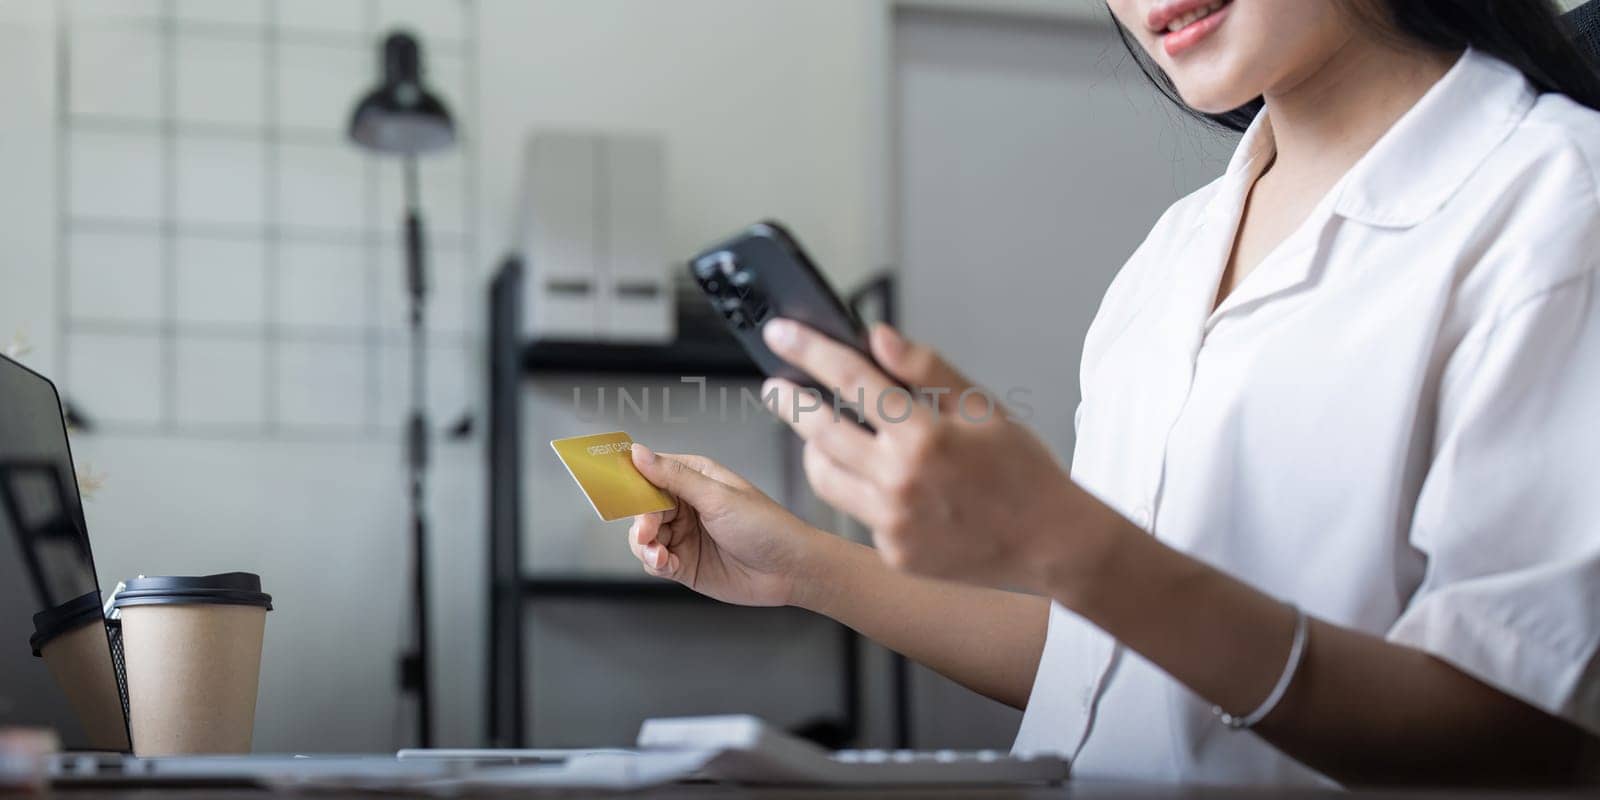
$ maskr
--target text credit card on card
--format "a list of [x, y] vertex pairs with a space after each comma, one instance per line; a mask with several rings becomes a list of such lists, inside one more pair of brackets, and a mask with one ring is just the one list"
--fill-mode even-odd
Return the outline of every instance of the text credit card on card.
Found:
[[673, 498], [649, 482], [638, 472], [631, 459], [632, 438], [626, 433], [619, 431], [554, 440], [551, 446], [578, 484], [601, 519], [607, 521], [670, 509], [676, 505]]

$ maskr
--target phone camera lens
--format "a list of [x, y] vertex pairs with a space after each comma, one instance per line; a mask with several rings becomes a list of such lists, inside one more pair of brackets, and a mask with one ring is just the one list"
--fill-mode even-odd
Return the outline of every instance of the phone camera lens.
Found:
[[731, 270], [734, 259], [733, 255], [726, 251], [719, 251], [705, 256], [695, 261], [693, 269], [696, 277], [703, 281], [707, 281], [724, 275]]
[[697, 278], [703, 281], [707, 281], [719, 277], [724, 277], [732, 274], [737, 268], [736, 260], [733, 254], [727, 251], [721, 251], [704, 256], [694, 263], [694, 272]]

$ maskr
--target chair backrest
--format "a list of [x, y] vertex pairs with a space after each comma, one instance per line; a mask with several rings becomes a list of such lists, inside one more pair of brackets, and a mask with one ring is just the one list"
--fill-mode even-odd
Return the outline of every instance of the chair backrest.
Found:
[[1574, 42], [1590, 59], [1593, 64], [1600, 65], [1600, 0], [1587, 0], [1583, 4], [1563, 14], [1563, 19], [1572, 34]]

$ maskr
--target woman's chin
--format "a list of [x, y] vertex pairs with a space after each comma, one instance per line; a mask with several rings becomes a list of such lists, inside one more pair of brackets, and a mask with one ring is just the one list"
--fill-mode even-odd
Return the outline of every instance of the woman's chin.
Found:
[[1239, 108], [1255, 100], [1260, 95], [1247, 95], [1234, 91], [1220, 91], [1186, 90], [1180, 83], [1179, 94], [1185, 104], [1196, 111], [1213, 115], [1226, 113]]
[[1187, 64], [1168, 73], [1185, 104], [1196, 111], [1209, 114], [1218, 114], [1231, 111], [1255, 100], [1261, 93], [1244, 87], [1260, 87], [1259, 76], [1245, 65], [1222, 58], [1211, 58], [1199, 62]]

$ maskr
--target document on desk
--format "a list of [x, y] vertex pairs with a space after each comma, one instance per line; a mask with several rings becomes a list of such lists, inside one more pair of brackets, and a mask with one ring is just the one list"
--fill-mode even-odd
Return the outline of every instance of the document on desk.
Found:
[[699, 749], [695, 750], [650, 751], [628, 753], [598, 752], [576, 756], [562, 764], [483, 768], [457, 779], [439, 782], [430, 787], [437, 790], [483, 791], [490, 790], [547, 788], [558, 789], [595, 789], [615, 791], [628, 791], [669, 784], [699, 776], [706, 765], [720, 755], [717, 750]]
[[653, 512], [669, 510], [675, 506], [674, 499], [644, 478], [633, 465], [631, 453], [633, 441], [626, 432], [613, 432], [554, 440], [550, 444], [602, 520], [610, 521]]

